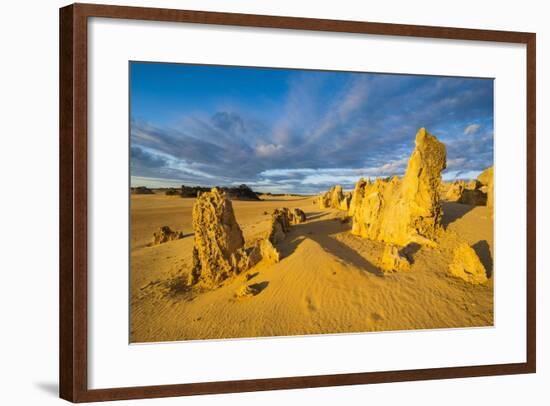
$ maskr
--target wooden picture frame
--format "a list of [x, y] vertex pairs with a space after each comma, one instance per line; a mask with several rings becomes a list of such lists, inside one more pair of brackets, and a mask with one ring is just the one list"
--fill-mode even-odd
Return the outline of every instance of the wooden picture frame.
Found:
[[[268, 390], [346, 385], [531, 373], [536, 371], [536, 148], [535, 144], [536, 114], [536, 35], [531, 33], [346, 21], [163, 9], [84, 4], [74, 4], [60, 9], [60, 276], [60, 397], [73, 402], [85, 402]], [[525, 214], [527, 227], [527, 295], [526, 362], [522, 363], [424, 369], [244, 380], [240, 381], [202, 382], [170, 385], [96, 389], [88, 389], [88, 324], [87, 222], [88, 202], [87, 102], [88, 98], [87, 73], [88, 19], [92, 17], [252, 27], [319, 31], [475, 41], [486, 41], [525, 44], [527, 49], [526, 69], [527, 85], [526, 109], [527, 115], [527, 166], [525, 170], [527, 182], [527, 210]]]

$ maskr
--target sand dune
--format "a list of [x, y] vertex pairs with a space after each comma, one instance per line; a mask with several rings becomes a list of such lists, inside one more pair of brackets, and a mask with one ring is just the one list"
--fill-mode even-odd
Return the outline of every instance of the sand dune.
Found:
[[[483, 285], [472, 285], [448, 274], [448, 266], [452, 259], [452, 249], [458, 236], [473, 247], [489, 273], [492, 269], [493, 243], [491, 214], [487, 207], [450, 203], [443, 203], [443, 225], [447, 231], [438, 250], [422, 246], [417, 248], [410, 271], [384, 274], [378, 266], [385, 244], [351, 235], [351, 225], [344, 212], [336, 209], [320, 209], [314, 197], [262, 197], [263, 201], [233, 201], [233, 208], [247, 245], [264, 236], [269, 226], [271, 212], [280, 207], [301, 208], [309, 218], [305, 223], [292, 226], [291, 231], [279, 246], [281, 261], [274, 264], [261, 263], [214, 290], [187, 287], [186, 280], [192, 266], [193, 234], [191, 213], [195, 199], [155, 194], [131, 196], [131, 342], [140, 342], [311, 334], [456, 327], [488, 326], [493, 324], [493, 278]], [[184, 238], [149, 247], [154, 231], [165, 225], [182, 232]]]

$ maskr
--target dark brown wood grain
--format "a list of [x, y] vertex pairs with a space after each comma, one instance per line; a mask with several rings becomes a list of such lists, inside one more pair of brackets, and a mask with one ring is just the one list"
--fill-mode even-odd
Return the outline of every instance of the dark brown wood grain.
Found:
[[526, 197], [527, 205], [527, 228], [526, 232], [527, 242], [526, 268], [527, 274], [527, 324], [526, 328], [527, 342], [527, 364], [530, 372], [536, 372], [536, 37], [533, 33], [527, 40], [527, 86], [526, 102], [527, 116], [527, 126], [526, 130], [527, 138], [527, 166], [526, 170], [527, 184], [527, 193]]
[[59, 362], [60, 397], [67, 399], [74, 399], [73, 392], [74, 365], [72, 361], [72, 356], [74, 351], [73, 330], [74, 325], [73, 318], [74, 301], [73, 292], [73, 244], [73, 156], [72, 151], [74, 130], [73, 125], [73, 53], [72, 49], [73, 37], [72, 6], [60, 10], [60, 14], [59, 87], [59, 117], [60, 123], [59, 152], [60, 156], [59, 177], [60, 184], [59, 207], [60, 272], [59, 277], [59, 289], [60, 293], [59, 302], [59, 337], [60, 341]]
[[[60, 355], [59, 360], [60, 397], [73, 402], [84, 402], [283, 389], [438, 379], [529, 373], [536, 371], [536, 111], [536, 38], [534, 33], [514, 32], [331, 20], [146, 8], [83, 4], [75, 4], [60, 9], [60, 201], [60, 315]], [[87, 327], [87, 122], [87, 23], [89, 17], [95, 17], [271, 28], [445, 39], [518, 43], [527, 45], [527, 166], [526, 170], [527, 184], [527, 291], [526, 362], [522, 363], [328, 375], [184, 384], [88, 390]]]

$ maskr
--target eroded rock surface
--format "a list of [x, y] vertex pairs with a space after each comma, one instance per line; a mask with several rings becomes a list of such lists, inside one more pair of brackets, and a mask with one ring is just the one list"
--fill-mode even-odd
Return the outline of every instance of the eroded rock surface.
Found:
[[478, 180], [472, 180], [468, 182], [461, 180], [457, 180], [447, 186], [447, 190], [445, 194], [445, 201], [453, 202], [475, 206], [484, 206], [487, 202], [487, 194], [482, 190], [483, 184]]
[[467, 243], [463, 242], [454, 251], [454, 256], [453, 261], [449, 266], [449, 272], [454, 276], [473, 284], [480, 284], [487, 281], [487, 276], [486, 271], [478, 256], [472, 247], [470, 247]]
[[467, 182], [459, 180], [461, 181], [455, 181], [448, 186], [445, 196], [445, 200], [458, 203], [472, 205], [486, 205], [487, 199], [487, 194], [480, 189], [483, 185], [479, 181], [475, 180]]
[[262, 260], [268, 263], [275, 263], [279, 262], [280, 258], [280, 253], [273, 245], [269, 239], [264, 239], [256, 242], [249, 255], [248, 269], [258, 264]]
[[482, 185], [486, 187], [487, 193], [487, 199], [486, 203], [487, 207], [491, 210], [491, 214], [493, 217], [494, 209], [494, 165], [485, 170], [478, 176], [478, 180]]
[[466, 188], [471, 190], [475, 190], [480, 188], [482, 185], [482, 184], [479, 180], [475, 179], [476, 180], [470, 180], [470, 181], [466, 183]]
[[478, 189], [464, 189], [460, 198], [459, 203], [470, 205], [476, 205], [481, 206], [486, 205], [487, 201], [487, 194]]
[[352, 196], [348, 213], [351, 217], [354, 215], [358, 207], [360, 207], [363, 199], [364, 198], [365, 186], [370, 183], [370, 180], [365, 180], [361, 177], [356, 183]]
[[289, 220], [292, 225], [304, 223], [307, 219], [306, 215], [304, 211], [298, 208], [295, 208], [289, 211]]
[[487, 186], [491, 183], [493, 182], [494, 172], [494, 166], [491, 166], [483, 171], [478, 177], [477, 180], [482, 185]]
[[275, 244], [279, 243], [283, 241], [286, 235], [290, 230], [290, 220], [289, 209], [285, 208], [280, 209], [276, 209], [272, 214], [267, 236], [266, 238], [272, 243]]
[[366, 183], [359, 187], [362, 191], [356, 189], [356, 196], [361, 196], [360, 203], [355, 204], [353, 219], [352, 233], [362, 237], [386, 242], [404, 246], [411, 242], [433, 246], [436, 235], [441, 226], [442, 211], [439, 194], [441, 183], [441, 173], [446, 166], [446, 149], [444, 144], [440, 142], [423, 128], [416, 134], [416, 146], [410, 157], [407, 169], [403, 179], [394, 178], [390, 179], [377, 179], [372, 183]]
[[162, 226], [158, 231], [153, 233], [153, 240], [152, 245], [156, 245], [183, 238], [184, 234], [180, 231], [176, 231], [172, 230], [169, 226]]
[[387, 244], [384, 249], [384, 251], [381, 260], [381, 269], [385, 272], [406, 271], [410, 269], [410, 263], [408, 259], [399, 249], [399, 247], [393, 244]]
[[449, 185], [445, 195], [445, 199], [450, 202], [459, 202], [462, 196], [465, 189], [466, 189], [466, 185], [464, 181], [454, 181], [453, 183]]
[[235, 218], [231, 202], [223, 191], [215, 188], [208, 192], [200, 193], [193, 208], [193, 227], [195, 234], [195, 241], [193, 251], [193, 268], [187, 284], [201, 283], [205, 287], [217, 287], [225, 280], [248, 270], [262, 261], [269, 263], [277, 263], [280, 259], [280, 254], [275, 245], [283, 241], [292, 224], [299, 224], [306, 221], [306, 214], [299, 208], [292, 209], [284, 208], [277, 209], [272, 213], [268, 230], [266, 237], [258, 241], [251, 247], [245, 249], [243, 234]]
[[351, 199], [352, 201], [352, 195], [349, 193], [344, 193], [341, 185], [335, 185], [328, 191], [320, 196], [319, 201], [319, 205], [321, 209], [332, 208], [347, 211], [349, 210]]
[[280, 258], [280, 254], [276, 247], [276, 245], [280, 243], [285, 239], [286, 235], [291, 229], [291, 225], [300, 224], [306, 221], [306, 214], [300, 208], [295, 208], [291, 210], [287, 208], [277, 208], [272, 214], [267, 234], [265, 239], [258, 242], [254, 247], [250, 255], [251, 257], [251, 263], [256, 263], [263, 259], [271, 263], [279, 262]]
[[193, 206], [193, 226], [194, 232], [193, 265], [191, 283], [201, 282], [208, 286], [216, 286], [232, 275], [240, 273], [239, 265], [243, 263], [244, 249], [244, 240], [242, 232], [236, 221], [231, 201], [218, 189], [214, 188], [209, 192], [201, 193]]

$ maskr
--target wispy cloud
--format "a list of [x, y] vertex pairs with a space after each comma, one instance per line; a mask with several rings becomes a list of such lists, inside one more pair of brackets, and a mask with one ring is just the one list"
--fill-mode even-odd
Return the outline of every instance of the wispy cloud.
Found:
[[[167, 179], [167, 184], [175, 182], [200, 185], [225, 185], [246, 183], [258, 190], [313, 193], [339, 182], [349, 189], [359, 177], [370, 177], [400, 175], [404, 173], [409, 155], [414, 147], [414, 137], [419, 127], [425, 127], [447, 144], [448, 160], [447, 178], [470, 176], [493, 164], [493, 130], [492, 81], [476, 79], [423, 77], [416, 76], [292, 71], [265, 90], [263, 82], [255, 82], [255, 89], [247, 88], [249, 77], [261, 74], [251, 69], [239, 75], [240, 82], [227, 82], [223, 88], [210, 89], [204, 82], [204, 92], [211, 99], [224, 99], [223, 109], [211, 108], [200, 102], [206, 95], [194, 95], [195, 108], [182, 110], [179, 118], [171, 123], [159, 122], [154, 114], [131, 115], [131, 170], [134, 181]], [[187, 99], [185, 94], [172, 95], [168, 89], [168, 95], [160, 103], [168, 108], [172, 106], [175, 98]], [[226, 94], [236, 94], [234, 104], [226, 101]], [[248, 100], [251, 94], [258, 94], [254, 101]], [[204, 74], [201, 80], [206, 81], [209, 75]]]
[[478, 124], [469, 124], [464, 130], [464, 134], [467, 135], [472, 135], [476, 133], [477, 133], [481, 126]]

